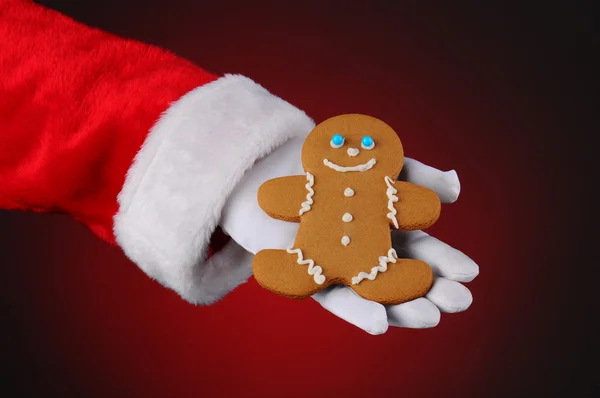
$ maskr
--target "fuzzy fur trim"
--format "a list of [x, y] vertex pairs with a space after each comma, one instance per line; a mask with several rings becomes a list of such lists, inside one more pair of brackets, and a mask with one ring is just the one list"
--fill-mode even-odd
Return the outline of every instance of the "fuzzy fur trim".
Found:
[[128, 256], [148, 275], [192, 303], [209, 304], [219, 299], [251, 275], [251, 255], [233, 241], [205, 262], [206, 255], [211, 236], [218, 224], [224, 203], [245, 172], [258, 159], [263, 157], [290, 138], [310, 131], [315, 124], [305, 113], [272, 94], [248, 78], [238, 75], [227, 75], [191, 91], [170, 106], [151, 130], [128, 172], [124, 186], [118, 197], [119, 210], [114, 219], [114, 231], [117, 242]]

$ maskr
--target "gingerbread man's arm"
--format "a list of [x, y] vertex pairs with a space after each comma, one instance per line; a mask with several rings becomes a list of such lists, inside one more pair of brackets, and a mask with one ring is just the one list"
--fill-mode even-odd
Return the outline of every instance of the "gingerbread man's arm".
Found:
[[300, 222], [300, 212], [304, 213], [309, 210], [312, 203], [312, 197], [314, 194], [312, 187], [314, 180], [311, 175], [298, 175], [281, 177], [269, 180], [262, 184], [258, 191], [258, 202], [260, 207], [271, 217], [285, 221], [296, 222]]
[[398, 224], [397, 227], [390, 213], [387, 214], [391, 224], [394, 228], [406, 231], [426, 229], [435, 223], [439, 217], [441, 209], [441, 203], [439, 198], [435, 192], [427, 188], [407, 182], [395, 181], [393, 186], [397, 192], [393, 194], [399, 199], [395, 201], [392, 200], [393, 206], [396, 211], [395, 218]]

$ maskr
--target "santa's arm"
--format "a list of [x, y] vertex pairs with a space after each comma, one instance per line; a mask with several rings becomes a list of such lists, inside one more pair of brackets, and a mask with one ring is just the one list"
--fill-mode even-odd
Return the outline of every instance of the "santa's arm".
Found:
[[[249, 276], [249, 259], [233, 240], [209, 259], [210, 243], [216, 232], [221, 210], [227, 198], [248, 168], [290, 137], [307, 133], [315, 125], [304, 113], [245, 77], [237, 75], [217, 76], [163, 49], [119, 37], [81, 24], [63, 15], [29, 1], [0, 0], [0, 208], [41, 211], [63, 211], [82, 222], [104, 240], [119, 245], [128, 257], [149, 275], [191, 302], [208, 303], [217, 299]], [[232, 263], [248, 260], [248, 268], [239, 272], [228, 268]]]
[[260, 207], [268, 214], [272, 217], [286, 221], [295, 222], [299, 222], [302, 214], [310, 210], [313, 201], [314, 189], [313, 191], [314, 177], [309, 173], [305, 176], [288, 176], [272, 179], [267, 181], [261, 185], [258, 191], [258, 202]]
[[134, 157], [148, 136], [148, 131], [168, 105], [196, 87], [215, 81], [217, 77], [162, 50], [129, 40], [125, 40], [80, 24], [56, 12], [28, 1], [0, 0], [0, 136], [0, 179], [1, 183], [0, 207], [14, 209], [60, 210], [68, 212], [84, 222], [98, 235], [114, 244], [112, 217], [119, 210], [117, 198]]
[[388, 181], [388, 206], [392, 206], [395, 211], [389, 211], [388, 216], [391, 226], [397, 229], [406, 231], [413, 230], [422, 230], [427, 228], [434, 224], [440, 216], [441, 206], [440, 200], [437, 194], [433, 191], [427, 188], [407, 182], [399, 181], [392, 182]]

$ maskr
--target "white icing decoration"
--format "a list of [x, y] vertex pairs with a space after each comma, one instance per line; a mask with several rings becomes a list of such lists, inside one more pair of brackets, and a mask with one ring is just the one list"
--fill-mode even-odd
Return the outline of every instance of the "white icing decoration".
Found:
[[361, 143], [361, 147], [367, 150], [369, 150], [373, 149], [375, 145], [374, 140], [370, 146], [366, 146]]
[[377, 159], [373, 158], [367, 162], [367, 163], [355, 166], [343, 167], [331, 162], [328, 159], [324, 159], [324, 164], [334, 170], [340, 172], [345, 172], [358, 171], [363, 172], [369, 170], [376, 164], [376, 160]]
[[353, 220], [353, 216], [349, 213], [345, 213], [342, 218], [343, 221], [346, 222], [351, 222]]
[[341, 243], [345, 246], [347, 246], [350, 242], [350, 238], [347, 236], [343, 236], [341, 240]]
[[396, 196], [397, 190], [393, 187], [394, 181], [390, 177], [386, 176], [385, 179], [386, 184], [388, 187], [386, 194], [388, 198], [388, 209], [391, 211], [387, 214], [387, 218], [393, 221], [395, 228], [398, 229], [399, 227], [398, 222], [396, 216], [397, 212], [394, 207], [393, 203], [398, 201], [398, 197]]
[[347, 152], [348, 156], [353, 157], [357, 156], [359, 153], [360, 152], [359, 149], [355, 148], [348, 148]]
[[299, 212], [299, 216], [306, 212], [310, 210], [313, 203], [312, 195], [313, 196], [315, 191], [311, 188], [314, 184], [314, 177], [311, 173], [307, 172], [306, 175], [308, 181], [306, 185], [304, 186], [307, 188], [308, 192], [306, 197], [306, 201], [301, 204], [302, 207]]
[[346, 188], [344, 192], [344, 196], [346, 197], [350, 197], [354, 195], [354, 190], [350, 188]]
[[387, 269], [387, 263], [395, 263], [398, 258], [396, 253], [393, 248], [388, 251], [387, 256], [380, 256], [378, 260], [379, 260], [379, 265], [372, 268], [370, 273], [361, 272], [356, 276], [352, 278], [352, 284], [358, 284], [364, 279], [374, 280], [379, 272], [385, 272]]
[[338, 145], [334, 144], [333, 140], [334, 139], [330, 140], [330, 143], [331, 147], [336, 149], [341, 148], [344, 144], [345, 140], [342, 136], [342, 142]]
[[314, 282], [320, 285], [323, 284], [326, 279], [324, 275], [322, 275], [322, 268], [314, 263], [313, 259], [303, 259], [303, 255], [301, 249], [295, 249], [287, 248], [287, 252], [291, 254], [296, 253], [298, 257], [297, 263], [301, 265], [309, 265], [308, 270], [308, 274], [313, 276]]

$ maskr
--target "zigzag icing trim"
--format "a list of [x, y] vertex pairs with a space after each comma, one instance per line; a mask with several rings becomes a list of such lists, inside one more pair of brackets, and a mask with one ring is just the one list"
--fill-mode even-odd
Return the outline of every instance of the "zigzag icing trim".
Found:
[[388, 209], [391, 211], [387, 214], [387, 218], [393, 221], [395, 228], [398, 229], [399, 227], [398, 222], [396, 216], [397, 212], [394, 207], [393, 203], [398, 201], [398, 197], [396, 196], [397, 190], [393, 187], [394, 181], [390, 177], [386, 176], [385, 181], [388, 187], [386, 194], [388, 197]]
[[393, 248], [388, 251], [387, 256], [379, 256], [379, 265], [372, 268], [370, 273], [361, 272], [356, 276], [352, 278], [352, 284], [354, 285], [360, 283], [364, 279], [374, 280], [379, 272], [385, 272], [387, 269], [387, 263], [396, 263], [397, 258], [397, 254]]
[[306, 176], [308, 181], [306, 185], [305, 186], [308, 191], [306, 198], [306, 202], [305, 200], [301, 205], [302, 208], [300, 209], [299, 214], [300, 215], [310, 210], [313, 203], [312, 195], [313, 196], [315, 191], [311, 188], [314, 184], [314, 177], [311, 173], [307, 172], [306, 171]]
[[296, 253], [298, 257], [297, 263], [303, 265], [309, 265], [308, 270], [308, 274], [313, 276], [315, 283], [320, 285], [324, 283], [326, 279], [324, 275], [322, 275], [322, 268], [314, 263], [313, 259], [303, 259], [303, 255], [301, 249], [295, 249], [287, 248], [287, 252], [291, 254]]

